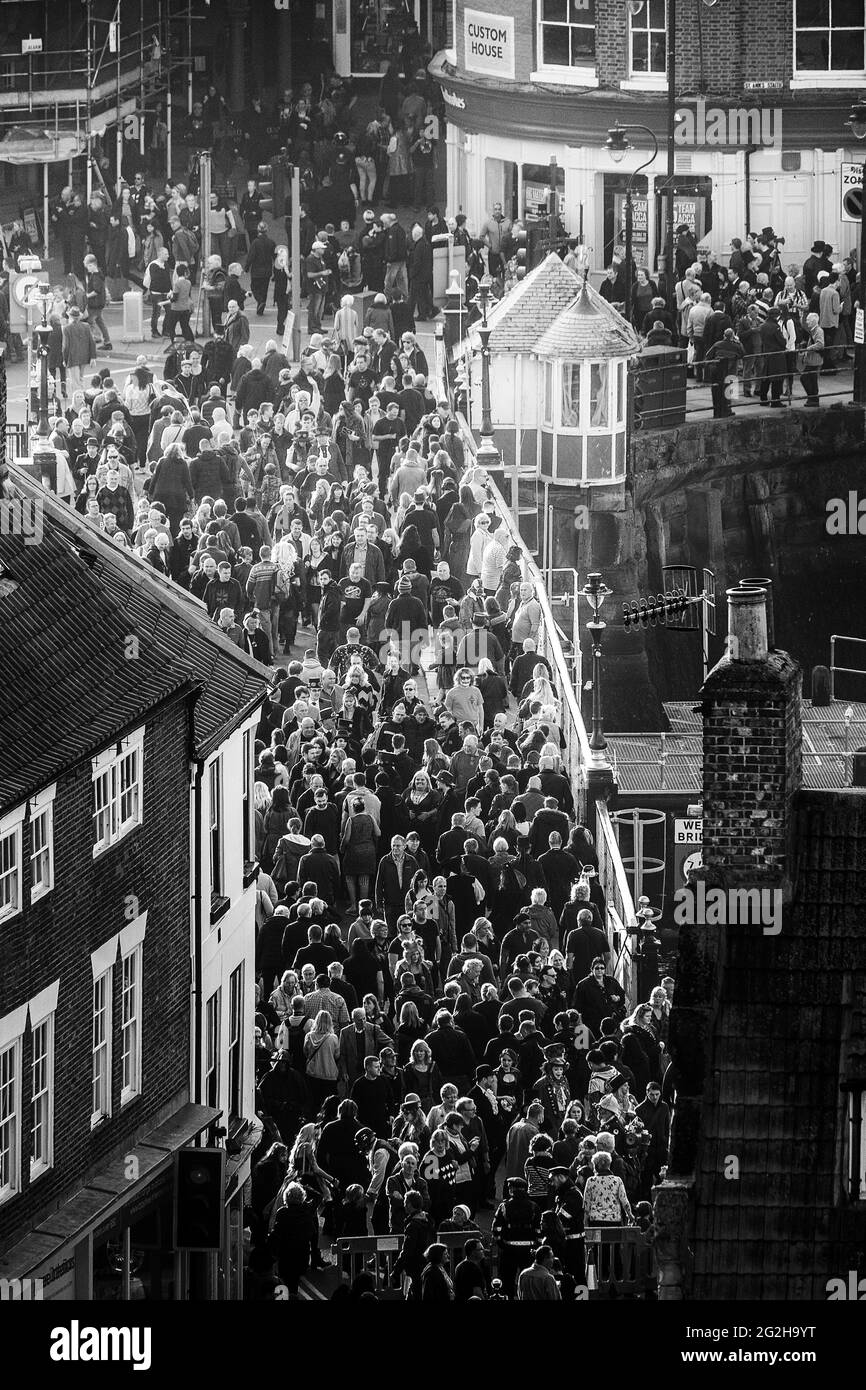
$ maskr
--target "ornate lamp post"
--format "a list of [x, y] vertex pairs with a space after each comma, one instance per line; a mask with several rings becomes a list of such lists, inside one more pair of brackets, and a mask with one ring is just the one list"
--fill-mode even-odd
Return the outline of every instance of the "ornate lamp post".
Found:
[[601, 699], [601, 642], [607, 624], [599, 617], [605, 599], [613, 593], [605, 584], [600, 573], [590, 573], [581, 592], [591, 606], [593, 616], [586, 626], [591, 638], [592, 648], [592, 729], [589, 745], [594, 755], [603, 755], [606, 751], [607, 745], [603, 732], [603, 721]]
[[492, 279], [486, 274], [479, 283], [479, 288], [474, 300], [479, 306], [482, 315], [478, 331], [481, 340], [482, 392], [482, 416], [480, 428], [481, 441], [476, 454], [477, 463], [482, 467], [497, 467], [500, 462], [500, 454], [493, 441], [493, 428], [491, 414], [490, 389], [490, 351], [489, 344], [492, 331], [488, 323], [487, 314], [491, 299]]
[[51, 432], [48, 414], [48, 368], [49, 344], [52, 333], [52, 329], [48, 322], [48, 306], [53, 303], [53, 296], [50, 285], [46, 283], [40, 283], [32, 295], [32, 302], [41, 305], [42, 321], [33, 327], [38, 343], [37, 352], [40, 365], [39, 406], [38, 421], [35, 433], [38, 439], [43, 440], [47, 439]]
[[658, 153], [658, 142], [656, 136], [648, 126], [638, 123], [630, 123], [626, 126], [622, 126], [617, 122], [613, 128], [609, 129], [605, 144], [614, 162], [619, 163], [631, 146], [626, 134], [631, 130], [641, 130], [648, 135], [652, 143], [652, 155], [630, 174], [626, 187], [625, 200], [625, 274], [626, 278], [624, 316], [631, 323], [632, 312], [634, 268], [633, 263], [633, 212], [632, 189], [637, 175], [654, 162]]

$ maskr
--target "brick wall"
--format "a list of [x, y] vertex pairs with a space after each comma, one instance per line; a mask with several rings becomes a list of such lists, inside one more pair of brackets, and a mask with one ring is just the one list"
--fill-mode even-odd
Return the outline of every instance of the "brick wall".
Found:
[[[782, 89], [747, 94], [750, 103], [785, 104], [804, 101], [787, 86], [793, 74], [793, 0], [768, 0], [759, 6], [743, 0], [720, 0], [710, 9], [699, 0], [676, 0], [676, 56], [678, 93], [685, 97], [702, 92], [710, 98], [732, 98], [743, 94], [743, 83], [773, 81], [785, 83]], [[629, 77], [628, 18], [625, 0], [596, 0], [596, 66], [600, 89], [618, 90], [620, 82]], [[515, 80], [527, 82], [537, 63], [535, 39], [538, 0], [502, 0], [494, 6], [489, 0], [476, 0], [469, 7], [495, 16], [513, 16], [515, 23], [516, 66]], [[458, 70], [464, 71], [464, 0], [458, 0], [457, 35]], [[859, 95], [859, 84], [853, 83], [850, 92], [833, 92], [833, 99], [844, 101]], [[480, 74], [470, 74], [483, 84], [487, 79]]]
[[[121, 1153], [163, 1117], [158, 1113], [189, 1086], [189, 811], [188, 786], [189, 706], [181, 700], [148, 719], [144, 744], [143, 825], [94, 860], [92, 856], [92, 790], [89, 761], [59, 780], [54, 809], [55, 889], [0, 930], [0, 1015], [7, 1014], [59, 977], [60, 984], [55, 1026], [54, 1168], [29, 1187], [30, 1028], [28, 1024], [22, 1050], [23, 1100], [22, 1193], [0, 1207], [0, 1247], [9, 1248], [112, 1155]], [[91, 1132], [91, 1074], [92, 952], [144, 910], [148, 913], [143, 952], [142, 1094], [121, 1109], [120, 966], [114, 972], [112, 1118]], [[29, 831], [24, 827], [24, 901], [29, 897]], [[129, 894], [138, 899], [137, 911], [129, 902]]]
[[773, 652], [763, 663], [723, 660], [710, 674], [703, 688], [704, 808], [704, 865], [707, 872], [720, 871], [726, 884], [781, 884], [788, 859], [792, 798], [800, 783], [801, 733], [800, 716], [801, 677], [799, 667], [785, 653]]

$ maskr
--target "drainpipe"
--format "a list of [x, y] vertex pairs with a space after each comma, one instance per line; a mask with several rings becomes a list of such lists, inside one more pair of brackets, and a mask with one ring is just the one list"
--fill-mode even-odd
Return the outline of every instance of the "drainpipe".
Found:
[[750, 165], [751, 155], [761, 147], [753, 144], [746, 146], [744, 154], [744, 193], [745, 229], [747, 233], [751, 230], [751, 203], [750, 180]]
[[202, 1104], [202, 952], [203, 930], [202, 867], [201, 829], [202, 825], [202, 794], [204, 765], [200, 759], [195, 761], [192, 782], [191, 812], [193, 845], [192, 864], [192, 920], [193, 942], [193, 973], [191, 993], [192, 1033], [192, 1062], [191, 1099], [194, 1104]]

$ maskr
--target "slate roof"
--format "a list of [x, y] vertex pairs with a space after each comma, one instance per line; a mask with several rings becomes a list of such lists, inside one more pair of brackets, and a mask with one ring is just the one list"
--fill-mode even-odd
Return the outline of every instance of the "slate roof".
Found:
[[491, 328], [490, 347], [492, 352], [530, 353], [543, 333], [574, 300], [581, 287], [581, 277], [565, 265], [555, 253], [551, 253], [488, 312], [488, 323]]
[[204, 606], [170, 580], [156, 573], [150, 565], [103, 537], [74, 510], [43, 489], [41, 485], [12, 466], [9, 473], [20, 492], [41, 500], [47, 519], [87, 556], [95, 578], [125, 616], [126, 626], [161, 647], [164, 661], [170, 663], [203, 689], [194, 709], [193, 732], [195, 753], [198, 758], [207, 758], [229, 733], [263, 702], [270, 684], [267, 669], [236, 646], [209, 619]]
[[[866, 1216], [841, 1199], [841, 1145], [846, 1123], [839, 1083], [844, 1072], [864, 1075], [864, 1003], [866, 999], [866, 933], [863, 928], [863, 904], [866, 893], [866, 791], [800, 792], [795, 800], [795, 891], [779, 936], [764, 936], [760, 928], [727, 928], [727, 953], [703, 1102], [695, 1190], [693, 1297], [701, 1299], [826, 1299], [827, 1279], [846, 1275], [866, 1234]], [[729, 1155], [739, 1160], [739, 1178], [724, 1177]]]
[[0, 561], [8, 587], [0, 599], [0, 806], [8, 807], [55, 780], [59, 773], [112, 742], [173, 693], [192, 686], [187, 673], [146, 636], [141, 636], [137, 661], [128, 660], [127, 640], [133, 631], [129, 617], [114, 601], [63, 532], [46, 516], [40, 543], [28, 545], [22, 536], [0, 534]]
[[634, 328], [586, 281], [579, 294], [556, 318], [539, 338], [533, 351], [538, 357], [559, 358], [573, 360], [586, 357], [607, 358], [630, 355], [639, 350], [640, 342]]

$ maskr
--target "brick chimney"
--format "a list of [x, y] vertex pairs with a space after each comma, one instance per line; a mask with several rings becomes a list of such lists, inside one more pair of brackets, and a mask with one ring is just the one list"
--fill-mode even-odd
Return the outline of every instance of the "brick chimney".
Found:
[[787, 653], [768, 647], [767, 592], [762, 588], [728, 588], [728, 652], [709, 673], [702, 688], [703, 750], [704, 869], [708, 878], [721, 880], [726, 886], [788, 887], [793, 798], [802, 783], [801, 669]]

